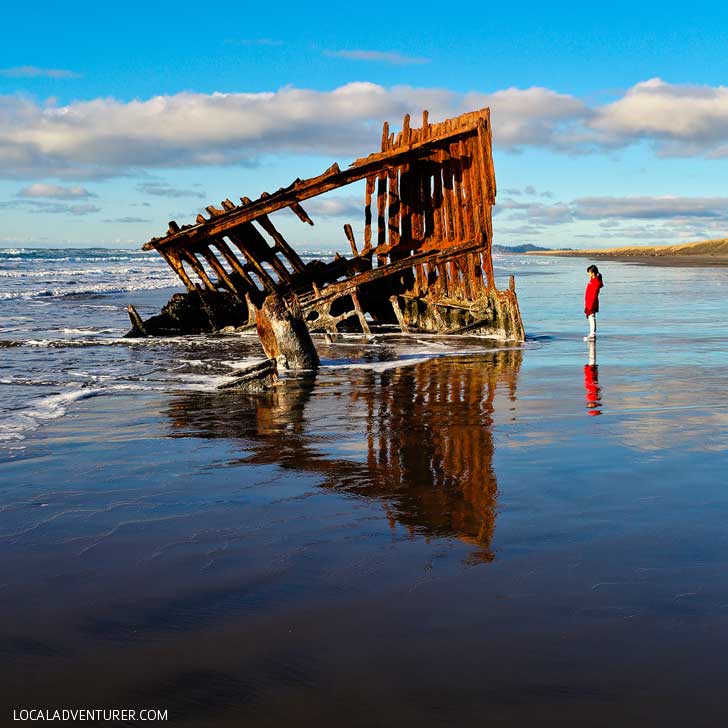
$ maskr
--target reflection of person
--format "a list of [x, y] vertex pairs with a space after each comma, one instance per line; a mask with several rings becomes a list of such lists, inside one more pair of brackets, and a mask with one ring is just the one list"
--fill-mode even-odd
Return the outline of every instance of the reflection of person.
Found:
[[596, 314], [599, 310], [599, 290], [604, 286], [602, 276], [595, 265], [590, 265], [587, 269], [590, 278], [585, 291], [585, 305], [584, 312], [589, 322], [589, 334], [583, 340], [596, 340]]
[[584, 367], [584, 382], [586, 393], [586, 405], [589, 415], [593, 416], [601, 414], [600, 408], [601, 400], [601, 390], [598, 380], [598, 366], [596, 362], [596, 343], [592, 338], [589, 342], [589, 358], [588, 362]]

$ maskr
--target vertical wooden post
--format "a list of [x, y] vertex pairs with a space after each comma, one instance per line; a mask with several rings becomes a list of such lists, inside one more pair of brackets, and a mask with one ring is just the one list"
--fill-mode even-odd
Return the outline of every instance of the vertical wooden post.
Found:
[[387, 182], [388, 178], [385, 172], [379, 175], [377, 183], [377, 228], [378, 232], [377, 241], [377, 246], [383, 246], [386, 241], [386, 232], [385, 211], [387, 196]]
[[356, 258], [359, 255], [355, 240], [353, 231], [351, 225], [347, 223], [344, 226], [344, 231], [348, 241], [349, 241], [352, 253]]
[[372, 195], [374, 191], [375, 177], [369, 177], [366, 179], [365, 202], [365, 218], [364, 241], [364, 251], [370, 250], [371, 246], [371, 233], [372, 213], [371, 209]]
[[399, 169], [396, 167], [389, 170], [388, 177], [388, 240], [390, 249], [394, 249], [400, 243], [400, 232], [399, 228], [400, 222], [400, 203], [398, 181], [398, 177]]

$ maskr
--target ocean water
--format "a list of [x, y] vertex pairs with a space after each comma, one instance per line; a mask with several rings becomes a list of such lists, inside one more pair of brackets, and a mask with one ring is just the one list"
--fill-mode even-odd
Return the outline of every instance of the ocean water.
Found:
[[[158, 254], [132, 250], [86, 249], [0, 249], [0, 393], [0, 456], [22, 453], [26, 436], [48, 422], [66, 414], [76, 401], [127, 391], [211, 391], [232, 378], [236, 370], [263, 359], [255, 334], [227, 336], [194, 336], [175, 338], [123, 339], [130, 326], [125, 306], [132, 302], [144, 318], [157, 313], [173, 293], [181, 289], [178, 280]], [[351, 343], [327, 350], [329, 366], [338, 363], [354, 366], [362, 355], [366, 362], [381, 355], [386, 362], [404, 355], [410, 359], [468, 349], [468, 344], [421, 338], [410, 340], [383, 337], [371, 344], [369, 354], [352, 354]]]
[[177, 288], [161, 259], [130, 251], [5, 251], [0, 254], [0, 433], [0, 663], [4, 671], [1, 710], [26, 707], [150, 707], [168, 709], [174, 726], [405, 725], [714, 726], [728, 719], [722, 696], [728, 635], [728, 493], [725, 469], [728, 446], [728, 342], [724, 320], [728, 305], [728, 268], [657, 268], [605, 262], [597, 344], [589, 347], [582, 310], [588, 260], [505, 256], [494, 259], [500, 285], [514, 272], [528, 340], [522, 346], [490, 339], [388, 335], [315, 340], [324, 364], [318, 374], [293, 375], [272, 392], [256, 395], [216, 390], [239, 367], [262, 356], [254, 335], [125, 340], [127, 302], [150, 316]]

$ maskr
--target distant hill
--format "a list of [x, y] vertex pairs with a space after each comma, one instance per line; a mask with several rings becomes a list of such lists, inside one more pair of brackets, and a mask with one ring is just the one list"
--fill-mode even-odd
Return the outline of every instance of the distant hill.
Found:
[[531, 244], [523, 244], [514, 246], [494, 245], [492, 247], [492, 252], [504, 254], [515, 254], [533, 252], [542, 251], [546, 251], [549, 249]]
[[586, 257], [604, 257], [615, 258], [638, 257], [642, 258], [649, 257], [688, 257], [692, 256], [704, 258], [711, 257], [728, 257], [728, 238], [695, 242], [681, 245], [661, 246], [634, 246], [605, 249], [577, 250], [562, 249], [558, 250], [534, 250], [526, 251], [537, 255], [541, 254]]

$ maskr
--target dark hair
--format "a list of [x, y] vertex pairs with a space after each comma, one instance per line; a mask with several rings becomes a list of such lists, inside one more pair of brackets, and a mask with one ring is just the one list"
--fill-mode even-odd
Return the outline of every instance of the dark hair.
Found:
[[601, 283], [603, 284], [603, 278], [596, 265], [590, 265], [587, 269], [588, 274], [589, 273], [594, 273]]

